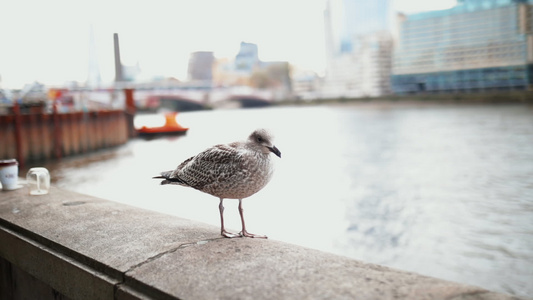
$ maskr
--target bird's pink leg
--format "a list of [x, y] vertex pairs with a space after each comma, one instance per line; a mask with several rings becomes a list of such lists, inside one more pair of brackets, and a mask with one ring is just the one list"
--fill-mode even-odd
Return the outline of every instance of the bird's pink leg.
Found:
[[224, 220], [223, 215], [224, 209], [223, 202], [223, 198], [220, 198], [219, 210], [220, 214], [221, 222], [221, 235], [227, 238], [231, 238], [240, 237], [240, 234], [231, 233], [225, 230], [224, 225]]
[[257, 238], [267, 238], [267, 236], [261, 235], [252, 234], [247, 232], [245, 226], [244, 218], [243, 216], [242, 199], [239, 199], [239, 205], [238, 207], [241, 219], [242, 226], [242, 230], [239, 234], [244, 237]]

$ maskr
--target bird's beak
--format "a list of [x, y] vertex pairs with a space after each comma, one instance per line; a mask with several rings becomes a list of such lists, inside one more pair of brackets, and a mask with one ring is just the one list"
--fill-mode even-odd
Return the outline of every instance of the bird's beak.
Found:
[[279, 149], [277, 147], [273, 146], [271, 147], [267, 147], [269, 150], [280, 158], [281, 158], [281, 153]]

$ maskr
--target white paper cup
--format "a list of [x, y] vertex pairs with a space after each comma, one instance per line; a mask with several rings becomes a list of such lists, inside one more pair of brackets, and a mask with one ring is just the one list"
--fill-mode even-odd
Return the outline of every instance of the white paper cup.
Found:
[[2, 190], [13, 190], [18, 188], [18, 163], [16, 159], [9, 159], [7, 160], [0, 160], [0, 181], [2, 185]]

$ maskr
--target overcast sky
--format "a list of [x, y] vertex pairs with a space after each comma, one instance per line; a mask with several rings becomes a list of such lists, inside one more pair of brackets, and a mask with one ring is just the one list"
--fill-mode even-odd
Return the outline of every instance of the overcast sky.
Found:
[[[110, 82], [114, 79], [113, 33], [119, 33], [122, 60], [123, 64], [132, 65], [139, 63], [144, 79], [156, 76], [172, 76], [186, 81], [187, 65], [190, 53], [196, 51], [214, 51], [216, 58], [233, 57], [237, 54], [241, 41], [256, 43], [259, 48], [260, 59], [266, 61], [277, 60], [288, 61], [297, 67], [323, 73], [325, 64], [323, 13], [326, 0], [271, 0], [267, 1], [251, 0], [175, 0], [127, 1], [99, 0], [83, 1], [61, 0], [3, 0], [0, 4], [0, 88], [21, 88], [24, 84], [36, 81], [53, 85], [61, 85], [68, 81], [86, 82], [88, 76], [90, 31], [92, 27], [102, 82]], [[435, 9], [444, 9], [453, 6], [456, 0], [395, 0], [393, 6], [397, 11], [410, 12]]]

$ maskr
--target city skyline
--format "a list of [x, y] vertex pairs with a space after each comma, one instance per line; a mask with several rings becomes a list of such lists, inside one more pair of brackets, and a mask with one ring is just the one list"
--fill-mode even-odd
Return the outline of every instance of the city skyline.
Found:
[[[299, 0], [287, 1], [276, 0], [267, 2], [242, 0], [226, 2], [208, 0], [191, 2], [158, 0], [146, 5], [121, 1], [110, 2], [96, 1], [88, 2], [55, 0], [46, 2], [28, 1], [13, 1], [3, 5], [12, 13], [6, 14], [0, 20], [3, 47], [0, 51], [0, 88], [21, 88], [25, 84], [36, 81], [50, 85], [62, 85], [69, 81], [86, 82], [89, 75], [89, 52], [96, 52], [102, 83], [110, 82], [114, 79], [113, 54], [113, 33], [118, 33], [120, 37], [122, 62], [126, 65], [134, 65], [138, 63], [142, 71], [141, 78], [148, 80], [157, 76], [170, 77], [186, 80], [188, 61], [191, 53], [198, 51], [213, 51], [216, 58], [235, 57], [242, 41], [258, 44], [260, 60], [285, 61], [299, 68], [323, 74], [325, 67], [324, 24], [323, 14], [326, 2], [322, 0], [308, 1]], [[395, 0], [394, 10], [408, 13], [425, 10], [442, 9], [452, 6], [456, 0], [441, 0], [430, 3], [419, 3], [415, 0]], [[90, 40], [91, 29], [94, 36], [94, 46]]]

